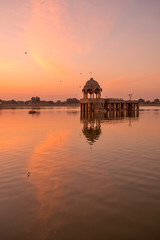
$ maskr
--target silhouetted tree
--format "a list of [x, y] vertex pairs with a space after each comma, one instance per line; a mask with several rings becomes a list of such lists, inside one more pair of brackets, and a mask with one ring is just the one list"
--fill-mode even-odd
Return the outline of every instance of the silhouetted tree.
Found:
[[61, 102], [62, 101], [58, 100], [57, 99], [56, 104], [61, 104]]
[[32, 97], [31, 100], [32, 103], [39, 103], [40, 102], [40, 98], [36, 96], [37, 97]]
[[141, 98], [137, 101], [140, 103], [145, 103], [145, 100]]
[[16, 104], [16, 100], [13, 99], [11, 100], [10, 101], [11, 104]]
[[156, 98], [156, 100], [155, 98], [153, 102], [155, 103], [159, 103], [160, 101], [160, 100]]
[[76, 103], [79, 103], [79, 100], [75, 98], [69, 98], [65, 101], [70, 104]]
[[24, 104], [24, 101], [17, 101], [17, 104]]
[[54, 103], [53, 101], [47, 101], [47, 103], [51, 104], [55, 104]]

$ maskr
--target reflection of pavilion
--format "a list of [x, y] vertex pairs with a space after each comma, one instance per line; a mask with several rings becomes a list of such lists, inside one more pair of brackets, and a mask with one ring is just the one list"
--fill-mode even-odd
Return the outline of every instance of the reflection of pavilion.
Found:
[[92, 145], [95, 141], [97, 141], [101, 133], [101, 125], [100, 118], [96, 118], [91, 116], [92, 117], [87, 116], [83, 116], [82, 115], [81, 120], [83, 123], [83, 127], [82, 131], [86, 138], [88, 142], [88, 143]]
[[120, 124], [121, 123], [126, 120], [129, 120], [129, 126], [131, 126], [132, 122], [132, 120], [137, 120], [139, 116], [139, 111], [131, 111], [133, 112], [127, 111], [120, 111], [122, 112], [114, 111], [108, 111], [106, 112], [97, 113], [91, 112], [81, 112], [81, 121], [83, 124], [83, 126], [82, 131], [86, 138], [89, 144], [91, 145], [98, 140], [102, 132], [101, 128], [101, 124], [108, 123], [117, 123], [117, 120]]

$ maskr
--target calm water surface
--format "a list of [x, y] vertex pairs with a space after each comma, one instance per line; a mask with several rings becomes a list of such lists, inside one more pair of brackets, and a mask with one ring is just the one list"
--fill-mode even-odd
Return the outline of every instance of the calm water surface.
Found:
[[115, 113], [110, 115], [88, 116], [80, 116], [79, 108], [55, 108], [53, 109], [41, 109], [39, 114], [32, 115], [28, 114], [28, 110], [0, 110], [0, 227], [0, 239], [30, 239], [43, 240], [47, 239], [68, 240], [120, 240], [147, 240], [160, 239], [160, 110], [154, 111], [151, 107], [145, 111], [140, 111], [139, 115], [121, 116]]

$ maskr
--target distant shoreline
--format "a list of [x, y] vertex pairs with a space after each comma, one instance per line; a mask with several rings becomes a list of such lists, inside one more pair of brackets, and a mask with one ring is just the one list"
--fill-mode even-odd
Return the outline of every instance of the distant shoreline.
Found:
[[43, 104], [39, 103], [37, 104], [2, 104], [0, 105], [0, 109], [36, 109], [46, 107], [59, 107], [63, 106], [70, 107], [80, 106], [80, 103], [66, 104], [68, 103], [64, 104], [62, 103], [58, 104], [54, 103], [55, 104]]
[[[26, 104], [20, 104], [14, 103], [16, 104], [0, 104], [0, 110], [3, 109], [36, 109], [48, 107], [79, 107], [80, 105], [80, 103], [69, 103], [71, 104], [67, 103], [61, 103], [57, 104], [57, 103], [52, 104], [42, 103]], [[144, 104], [140, 104], [140, 107], [160, 107], [160, 103], [146, 103]]]

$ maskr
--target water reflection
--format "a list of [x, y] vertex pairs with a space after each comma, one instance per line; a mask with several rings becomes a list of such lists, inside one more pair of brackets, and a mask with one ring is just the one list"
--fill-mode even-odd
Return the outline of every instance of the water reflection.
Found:
[[[150, 111], [142, 111], [138, 119], [138, 113], [116, 112], [82, 115], [80, 123], [79, 109], [77, 108], [78, 114], [74, 113], [74, 109], [68, 110], [72, 113], [67, 114], [68, 108], [42, 109], [38, 118], [28, 114], [28, 109], [20, 110], [6, 110], [1, 112], [0, 119], [1, 124], [0, 133], [0, 162], [1, 166], [0, 203], [0, 239], [42, 239], [73, 240], [90, 239], [94, 240], [109, 239], [122, 239], [126, 240], [141, 239], [158, 239], [159, 232], [160, 186], [160, 166], [159, 162], [160, 150], [159, 146], [160, 138], [160, 114]], [[93, 145], [88, 144], [89, 139]]]
[[66, 111], [67, 114], [76, 115], [80, 112], [78, 111], [74, 110], [76, 111]]
[[101, 135], [101, 121], [100, 116], [94, 116], [89, 115], [87, 116], [83, 116], [81, 119], [81, 120], [83, 123], [83, 127], [82, 131], [86, 138], [89, 144], [91, 145], [96, 141], [98, 140], [100, 135]]
[[102, 132], [101, 125], [101, 124], [106, 123], [110, 123], [111, 120], [112, 122], [112, 124], [117, 121], [122, 122], [125, 120], [129, 121], [129, 126], [132, 126], [132, 120], [137, 120], [139, 117], [139, 111], [121, 111], [123, 112], [117, 111], [108, 111], [104, 113], [85, 112], [81, 112], [81, 121], [83, 124], [83, 126], [82, 131], [86, 138], [88, 143], [91, 145], [98, 140]]

